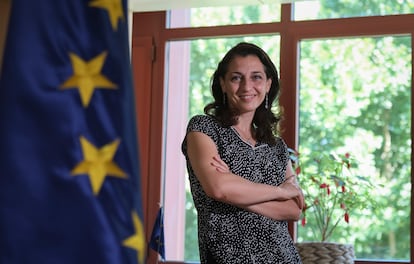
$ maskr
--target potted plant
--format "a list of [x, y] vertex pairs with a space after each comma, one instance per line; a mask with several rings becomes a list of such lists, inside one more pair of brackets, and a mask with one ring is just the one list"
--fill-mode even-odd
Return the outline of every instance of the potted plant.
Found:
[[358, 174], [356, 161], [348, 152], [342, 155], [338, 155], [333, 153], [316, 153], [311, 156], [305, 157], [300, 157], [299, 153], [290, 149], [291, 159], [305, 197], [305, 205], [300, 222], [303, 227], [312, 222], [312, 231], [315, 241], [303, 243], [297, 243], [297, 247], [304, 263], [353, 263], [354, 255], [353, 246], [349, 244], [334, 243], [329, 241], [330, 238], [341, 224], [350, 222], [353, 214], [359, 210], [374, 204], [373, 196], [368, 193], [374, 187], [367, 178]]

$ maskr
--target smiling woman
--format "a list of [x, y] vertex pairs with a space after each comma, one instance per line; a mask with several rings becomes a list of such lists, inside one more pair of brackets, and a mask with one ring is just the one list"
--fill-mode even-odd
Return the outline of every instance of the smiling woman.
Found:
[[[220, 62], [214, 74], [212, 83], [213, 101], [205, 107], [205, 115], [197, 115], [191, 118], [187, 127], [187, 133], [182, 145], [182, 151], [186, 158], [191, 190], [198, 216], [198, 226], [199, 248], [201, 263], [215, 263], [219, 264], [234, 263], [302, 263], [288, 231], [287, 220], [298, 220], [303, 206], [303, 195], [295, 179], [285, 142], [278, 135], [279, 114], [274, 114], [267, 104], [271, 105], [278, 96], [279, 90], [278, 74], [274, 65], [266, 53], [256, 45], [243, 42], [231, 48]], [[241, 140], [240, 133], [256, 140], [253, 145]]]

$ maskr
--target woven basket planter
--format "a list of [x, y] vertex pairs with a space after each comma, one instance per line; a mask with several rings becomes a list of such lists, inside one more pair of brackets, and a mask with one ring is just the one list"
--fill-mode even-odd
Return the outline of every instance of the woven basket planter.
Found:
[[302, 259], [303, 264], [353, 264], [355, 258], [353, 245], [348, 244], [344, 244], [323, 242], [304, 242], [302, 243], [296, 243], [295, 245]]

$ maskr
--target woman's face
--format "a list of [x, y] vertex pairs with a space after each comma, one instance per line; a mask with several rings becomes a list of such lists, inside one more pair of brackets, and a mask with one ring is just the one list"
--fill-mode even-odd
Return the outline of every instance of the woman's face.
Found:
[[270, 88], [272, 80], [267, 78], [265, 73], [264, 66], [258, 57], [254, 55], [249, 55], [244, 57], [240, 56], [236, 56], [230, 63], [226, 75], [220, 79], [220, 83], [222, 90], [227, 96], [227, 101], [230, 107], [238, 110], [240, 114], [244, 114], [250, 112], [254, 113], [256, 110], [264, 100], [266, 94]]

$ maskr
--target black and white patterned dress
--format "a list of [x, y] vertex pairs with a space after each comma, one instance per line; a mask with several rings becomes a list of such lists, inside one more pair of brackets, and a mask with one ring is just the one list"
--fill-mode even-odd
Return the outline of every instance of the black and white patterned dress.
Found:
[[[289, 233], [286, 221], [277, 221], [243, 209], [211, 199], [206, 195], [193, 171], [187, 155], [187, 146], [185, 138], [182, 145], [182, 151], [186, 158], [192, 195], [198, 214], [198, 233], [200, 256], [201, 263], [236, 264], [234, 263], [257, 264], [271, 263], [276, 264], [299, 264], [301, 261]], [[243, 141], [234, 128], [224, 128], [212, 117], [204, 115], [198, 115], [191, 119], [187, 128], [187, 132], [194, 131], [205, 133], [215, 142], [221, 159], [227, 164], [232, 172], [254, 182], [269, 184], [275, 186], [280, 184], [285, 179], [285, 172], [289, 156], [286, 145], [282, 139], [278, 138], [276, 146], [271, 146], [267, 144], [258, 142], [254, 147]]]

